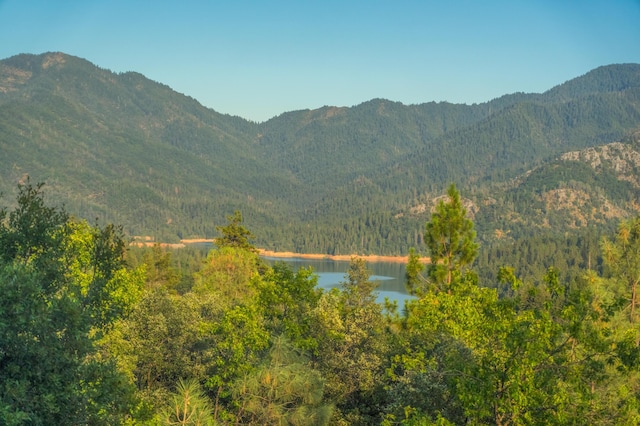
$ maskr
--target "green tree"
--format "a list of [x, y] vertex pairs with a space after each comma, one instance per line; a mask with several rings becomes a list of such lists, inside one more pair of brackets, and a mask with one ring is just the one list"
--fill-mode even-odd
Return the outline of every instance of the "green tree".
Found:
[[243, 424], [270, 425], [328, 425], [332, 410], [332, 406], [324, 401], [324, 382], [319, 372], [311, 368], [307, 359], [297, 351], [283, 335], [275, 338], [269, 354], [268, 360], [256, 370], [240, 378], [234, 385], [234, 399], [240, 402], [239, 418], [244, 419]]
[[370, 280], [370, 274], [363, 259], [353, 258], [341, 287], [323, 294], [313, 312], [314, 336], [317, 342], [317, 349], [313, 358], [313, 365], [322, 373], [326, 380], [326, 391], [329, 398], [337, 404], [332, 422], [347, 422], [353, 424], [367, 424], [379, 415], [378, 392], [382, 386], [386, 362], [388, 336], [386, 332], [386, 321], [380, 304], [376, 302], [376, 283]]
[[258, 265], [260, 260], [256, 253], [239, 248], [224, 247], [210, 251], [204, 264], [199, 271], [195, 272], [193, 291], [198, 294], [218, 295], [218, 302], [227, 306], [233, 306], [253, 300], [256, 294], [255, 286], [251, 283], [254, 279], [258, 279]]
[[405, 285], [408, 293], [414, 296], [424, 294], [428, 287], [428, 282], [422, 274], [425, 269], [425, 265], [420, 261], [420, 257], [416, 252], [414, 248], [411, 248], [409, 253], [405, 276], [406, 280]]
[[460, 279], [476, 257], [478, 246], [475, 241], [476, 234], [471, 220], [466, 217], [466, 211], [462, 204], [459, 193], [453, 183], [447, 191], [448, 199], [446, 203], [442, 200], [438, 203], [430, 221], [426, 226], [425, 241], [430, 257], [430, 263], [428, 267], [428, 275], [433, 286], [440, 291], [450, 291], [454, 281]]
[[257, 295], [258, 291], [255, 282], [260, 282], [255, 253], [237, 248], [226, 247], [212, 250], [196, 275], [192, 290], [181, 295], [172, 290], [172, 280], [157, 280], [158, 274], [153, 273], [154, 280], [129, 317], [118, 322], [107, 338], [106, 346], [118, 359], [121, 370], [127, 373], [138, 386], [138, 395], [144, 404], [140, 419], [158, 418], [176, 383], [195, 381], [200, 382], [212, 406], [212, 416], [216, 421], [233, 419], [238, 406], [231, 396], [232, 384], [236, 379], [253, 371], [260, 363], [269, 344], [270, 336]]
[[510, 268], [503, 268], [499, 275], [504, 284], [510, 287], [500, 299], [496, 290], [461, 281], [453, 292], [430, 291], [408, 304], [402, 335], [405, 351], [393, 357], [392, 383], [389, 387], [389, 413], [392, 418], [423, 418], [428, 424], [442, 418], [455, 423], [490, 424], [566, 424], [578, 421], [593, 424], [635, 424], [638, 420], [638, 353], [635, 341], [630, 339], [625, 327], [617, 325], [615, 308], [598, 279], [591, 278], [585, 282], [562, 283], [556, 270], [550, 268], [539, 286], [523, 285]]
[[155, 244], [152, 248], [144, 251], [142, 262], [145, 266], [146, 279], [147, 287], [155, 288], [162, 287], [173, 289], [177, 287], [181, 279], [181, 275], [175, 268], [171, 266], [171, 261], [172, 253], [161, 247], [160, 244]]
[[269, 343], [270, 336], [263, 308], [258, 299], [260, 276], [258, 257], [255, 252], [233, 247], [225, 247], [211, 250], [203, 267], [196, 275], [192, 292], [184, 296], [194, 298], [200, 318], [197, 326], [201, 336], [200, 349], [201, 362], [206, 378], [204, 385], [205, 389], [214, 399], [214, 419], [232, 419], [237, 407], [231, 396], [232, 383], [238, 378], [254, 370], [260, 362]]
[[216, 228], [222, 235], [222, 236], [213, 240], [218, 248], [222, 248], [226, 247], [237, 248], [254, 252], [258, 252], [256, 248], [249, 240], [255, 237], [254, 235], [242, 225], [243, 219], [240, 211], [236, 210], [233, 215], [227, 217], [228, 224], [224, 226], [217, 226]]
[[[409, 353], [396, 358], [398, 372], [396, 392], [408, 398], [406, 403], [418, 404], [413, 407], [434, 420], [445, 415], [450, 421], [459, 422], [466, 418], [470, 423], [513, 424], [530, 423], [553, 418], [563, 411], [563, 404], [567, 404], [569, 397], [561, 392], [567, 373], [560, 364], [567, 347], [560, 343], [562, 328], [553, 321], [549, 311], [517, 309], [511, 300], [500, 300], [495, 290], [468, 284], [463, 291], [447, 292], [428, 292], [417, 301], [409, 303], [406, 325]], [[432, 392], [421, 401], [408, 390], [417, 387], [419, 394], [430, 388]], [[419, 382], [425, 375], [433, 380]], [[551, 356], [555, 351], [558, 358]]]
[[211, 403], [208, 398], [202, 390], [197, 380], [191, 379], [186, 381], [179, 380], [176, 390], [171, 396], [170, 400], [166, 405], [162, 413], [162, 424], [173, 426], [211, 426], [215, 425]]
[[601, 246], [606, 265], [610, 270], [617, 288], [618, 297], [626, 301], [624, 310], [628, 310], [628, 319], [631, 324], [638, 322], [638, 314], [637, 310], [640, 300], [640, 217], [631, 220], [622, 222], [619, 227], [615, 240], [603, 239]]
[[122, 422], [131, 410], [131, 389], [124, 376], [119, 374], [112, 359], [100, 350], [99, 340], [118, 318], [128, 313], [137, 300], [142, 286], [142, 275], [125, 269], [123, 238], [116, 227], [92, 228], [85, 223], [72, 221], [62, 209], [47, 207], [44, 203], [40, 184], [35, 186], [28, 183], [19, 187], [18, 206], [7, 216], [5, 209], [0, 215], [9, 219], [0, 223], [0, 328], [0, 417], [0, 423], [59, 424], [110, 424]]
[[252, 304], [236, 305], [224, 311], [222, 317], [213, 322], [204, 322], [200, 325], [207, 334], [210, 341], [205, 360], [207, 379], [206, 386], [215, 392], [217, 398], [229, 398], [233, 381], [251, 371], [258, 365], [264, 351], [268, 346], [270, 337], [264, 326], [264, 322], [257, 307]]
[[271, 334], [277, 336], [283, 334], [291, 341], [293, 345], [301, 349], [312, 350], [316, 347], [316, 343], [311, 334], [313, 323], [311, 312], [315, 309], [322, 292], [317, 286], [317, 277], [310, 268], [301, 268], [294, 273], [290, 265], [284, 262], [276, 262], [268, 271], [261, 276], [259, 280], [254, 280], [254, 285], [257, 291], [257, 301], [262, 309], [265, 324]]
[[201, 359], [199, 355], [200, 343], [198, 307], [194, 300], [171, 293], [165, 288], [149, 289], [127, 318], [116, 323], [113, 330], [105, 337], [106, 349], [117, 358], [122, 371], [129, 375], [137, 386], [139, 396], [152, 410], [159, 407], [166, 399], [169, 392], [181, 378], [204, 378], [204, 373], [198, 365]]
[[[454, 423], [493, 424], [503, 425], [510, 424], [569, 423], [588, 419], [587, 423], [634, 424], [637, 420], [636, 380], [637, 357], [624, 330], [615, 325], [615, 305], [596, 279], [573, 284], [561, 282], [559, 271], [550, 267], [538, 286], [522, 283], [515, 275], [512, 268], [502, 268], [498, 276], [506, 288], [499, 297], [496, 289], [478, 286], [474, 274], [466, 272], [476, 248], [473, 242], [472, 224], [467, 223], [454, 190], [450, 189], [450, 207], [457, 205], [453, 214], [442, 202], [427, 229], [427, 237], [433, 252], [439, 253], [430, 268], [430, 279], [437, 284], [429, 291], [418, 293], [419, 299], [408, 302], [400, 342], [405, 351], [394, 356], [389, 389], [389, 418], [430, 423], [447, 420]], [[630, 379], [619, 391], [613, 391], [623, 380], [617, 370]], [[455, 229], [445, 225], [443, 218], [454, 218]], [[620, 409], [608, 410], [604, 408], [608, 403]]]

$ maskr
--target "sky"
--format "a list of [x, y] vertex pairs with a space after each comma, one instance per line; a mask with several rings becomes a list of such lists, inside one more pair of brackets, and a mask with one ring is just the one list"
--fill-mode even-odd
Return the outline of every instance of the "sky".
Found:
[[480, 103], [514, 92], [540, 93], [598, 67], [616, 63], [640, 63], [640, 0], [387, 0], [291, 0], [177, 1], [155, 0], [0, 0], [0, 60], [21, 53], [62, 52], [89, 60], [97, 66], [116, 72], [136, 71], [196, 100], [220, 113], [235, 115], [260, 123], [287, 111], [318, 108], [326, 105], [350, 107], [378, 97], [409, 104], [431, 102]]

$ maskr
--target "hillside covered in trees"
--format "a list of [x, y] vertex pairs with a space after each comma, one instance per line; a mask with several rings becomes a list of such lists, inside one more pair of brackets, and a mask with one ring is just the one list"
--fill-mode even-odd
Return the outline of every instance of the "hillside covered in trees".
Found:
[[287, 112], [261, 124], [222, 114], [135, 72], [117, 74], [63, 53], [20, 55], [0, 61], [0, 189], [9, 204], [19, 182], [46, 182], [47, 196], [75, 216], [92, 222], [121, 224], [127, 236], [146, 235], [160, 241], [175, 242], [183, 238], [212, 238], [219, 235], [215, 226], [238, 209], [256, 236], [256, 245], [269, 249], [336, 254], [407, 254], [411, 246], [423, 250], [422, 227], [450, 183], [456, 183], [475, 222], [480, 243], [490, 248], [535, 235], [595, 234], [612, 231], [619, 219], [632, 217], [640, 210], [636, 204], [640, 117], [640, 64], [624, 64], [601, 67], [540, 94], [512, 93], [482, 104], [462, 105], [443, 102], [406, 105], [378, 98], [352, 107], [333, 107]]
[[423, 266], [412, 252], [407, 269], [407, 289], [416, 297], [402, 306], [382, 306], [375, 301], [375, 286], [362, 259], [354, 258], [341, 286], [324, 292], [316, 287], [317, 277], [308, 269], [293, 270], [285, 264], [264, 265], [248, 238], [252, 233], [234, 216], [218, 228], [221, 234], [216, 247], [186, 275], [160, 247], [127, 251], [121, 228], [112, 225], [92, 226], [45, 202], [40, 185], [20, 184], [15, 208], [0, 211], [0, 423], [10, 425], [116, 425], [413, 425], [638, 424], [640, 420], [640, 347], [638, 275], [640, 268], [640, 217], [622, 221], [616, 231], [602, 239], [597, 250], [603, 261], [603, 273], [583, 268], [575, 279], [562, 279], [562, 271], [548, 267], [537, 283], [520, 278], [509, 265], [500, 268], [495, 282], [478, 276], [472, 262], [483, 251], [458, 189], [453, 184], [435, 208], [423, 235], [432, 263]]

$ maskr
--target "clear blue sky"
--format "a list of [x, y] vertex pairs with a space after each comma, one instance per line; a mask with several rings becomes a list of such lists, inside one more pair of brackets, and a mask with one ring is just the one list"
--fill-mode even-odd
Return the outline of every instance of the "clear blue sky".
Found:
[[411, 104], [435, 101], [478, 103], [515, 91], [541, 92], [599, 66], [615, 63], [640, 63], [640, 0], [450, 0], [444, 1], [368, 0], [212, 1], [116, 0], [0, 0], [0, 60], [17, 54], [59, 51], [85, 58], [99, 66], [117, 72], [136, 71], [192, 97], [214, 110], [260, 122], [287, 111], [332, 105], [353, 106], [376, 97]]

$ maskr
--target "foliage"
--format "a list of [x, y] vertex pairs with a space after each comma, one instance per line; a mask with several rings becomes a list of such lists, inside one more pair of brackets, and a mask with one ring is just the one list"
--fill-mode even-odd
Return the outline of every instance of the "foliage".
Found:
[[165, 407], [163, 414], [163, 424], [174, 426], [211, 426], [215, 424], [213, 417], [213, 411], [210, 402], [206, 396], [202, 391], [198, 382], [193, 380], [185, 381], [179, 380], [176, 391], [172, 396], [172, 404]]
[[501, 265], [493, 282], [474, 272], [471, 264], [476, 251], [473, 228], [452, 185], [448, 203], [441, 203], [425, 228], [424, 240], [433, 242], [436, 263], [428, 267], [429, 279], [422, 278], [422, 266], [412, 250], [407, 280], [416, 297], [407, 302], [402, 313], [385, 315], [375, 296], [376, 287], [363, 259], [353, 258], [341, 287], [322, 293], [315, 288], [317, 280], [310, 269], [295, 270], [281, 262], [267, 268], [250, 248], [228, 247], [212, 249], [203, 263], [195, 265], [193, 285], [177, 288], [180, 279], [169, 255], [158, 247], [127, 257], [140, 268], [126, 269], [123, 238], [116, 226], [99, 227], [72, 220], [64, 211], [44, 205], [40, 185], [19, 187], [18, 207], [10, 213], [2, 209], [0, 271], [0, 423], [9, 424], [364, 424], [447, 425], [456, 424], [637, 424], [640, 420], [640, 354], [634, 297], [639, 219], [622, 222], [613, 240], [603, 239], [601, 268], [589, 269], [593, 235], [581, 241], [545, 238], [523, 245], [534, 259], [549, 244], [564, 244], [560, 252], [577, 261], [571, 276], [552, 266], [530, 280], [522, 280], [515, 267]]
[[249, 242], [249, 238], [253, 238], [253, 234], [242, 225], [242, 215], [240, 211], [236, 210], [233, 215], [227, 217], [228, 224], [224, 226], [215, 227], [223, 235], [220, 237], [215, 239], [215, 243], [218, 248], [222, 248], [229, 247], [256, 252], [256, 248]]
[[[543, 289], [549, 295], [539, 303], [530, 303], [530, 289], [521, 288], [518, 280], [507, 272], [503, 277], [511, 282], [516, 293], [514, 297], [498, 298], [496, 290], [469, 285], [452, 292], [430, 292], [408, 305], [406, 324], [409, 345], [406, 353], [395, 358], [393, 395], [433, 420], [442, 415], [455, 423], [463, 421], [475, 423], [512, 424], [548, 422], [562, 423], [572, 418], [590, 418], [592, 423], [602, 423], [599, 399], [618, 378], [607, 365], [622, 365], [622, 360], [610, 351], [619, 337], [611, 338], [607, 316], [595, 316], [590, 288], [564, 290], [554, 272], [550, 271]], [[619, 422], [629, 413], [615, 413]], [[430, 396], [425, 399], [415, 398], [416, 393]], [[608, 393], [606, 397], [621, 398]]]
[[310, 368], [308, 361], [294, 349], [283, 335], [275, 338], [267, 361], [255, 371], [239, 379], [236, 383], [234, 389], [234, 396], [240, 405], [240, 417], [246, 419], [242, 424], [275, 425], [327, 425], [331, 415], [332, 407], [323, 401], [323, 381], [319, 372]]
[[158, 244], [154, 244], [151, 248], [142, 249], [130, 248], [127, 254], [127, 263], [135, 267], [138, 266], [143, 266], [146, 274], [146, 282], [148, 287], [155, 288], [163, 287], [172, 288], [178, 287], [182, 278], [180, 271], [173, 265], [173, 253], [164, 249]]
[[625, 301], [624, 309], [628, 311], [628, 319], [631, 324], [638, 322], [638, 312], [640, 293], [640, 217], [633, 220], [622, 222], [619, 227], [614, 243], [605, 238], [602, 243], [602, 250], [605, 264], [609, 269], [620, 287], [618, 297]]
[[513, 241], [503, 241], [483, 245], [473, 266], [478, 272], [480, 280], [488, 286], [493, 286], [499, 283], [497, 275], [500, 268], [506, 266], [514, 268], [515, 274], [519, 279], [526, 283], [538, 284], [542, 282], [544, 274], [551, 267], [558, 271], [562, 281], [572, 282], [584, 275], [585, 271], [592, 271], [602, 274], [603, 270], [603, 261], [599, 244], [602, 233], [592, 228], [559, 235], [554, 232], [539, 232], [534, 236]]
[[425, 269], [425, 265], [420, 261], [420, 257], [416, 252], [414, 248], [411, 248], [409, 254], [406, 269], [406, 288], [408, 293], [415, 296], [416, 295], [423, 292], [427, 287], [427, 283], [426, 278], [421, 274]]
[[205, 262], [195, 275], [193, 290], [195, 294], [205, 294], [214, 293], [220, 295], [220, 302], [232, 306], [251, 300], [255, 295], [255, 289], [252, 283], [258, 273], [257, 266], [259, 262], [256, 254], [251, 251], [228, 247], [210, 251]]
[[356, 424], [366, 424], [379, 415], [379, 408], [376, 403], [384, 374], [387, 345], [386, 322], [382, 312], [382, 306], [375, 301], [375, 292], [376, 284], [369, 279], [370, 274], [363, 259], [353, 258], [340, 291], [336, 289], [322, 295], [312, 314], [314, 325], [313, 334], [318, 344], [312, 365], [322, 373], [326, 380], [325, 388], [328, 398], [337, 404], [332, 423], [341, 421]]
[[[625, 423], [637, 421], [636, 396], [629, 396], [638, 389], [634, 384], [639, 364], [630, 352], [611, 349], [634, 346], [635, 331], [617, 321], [620, 312], [609, 292], [593, 274], [573, 284], [560, 282], [558, 270], [549, 268], [540, 284], [523, 283], [509, 266], [500, 268], [501, 298], [495, 288], [478, 287], [475, 274], [465, 274], [464, 270], [473, 259], [457, 263], [443, 259], [436, 254], [436, 261], [456, 265], [447, 270], [451, 285], [443, 288], [434, 286], [418, 293], [419, 299], [407, 303], [403, 327], [404, 351], [393, 356], [387, 420], [402, 419], [405, 424], [442, 422], [508, 424], [569, 423], [577, 418], [588, 419], [591, 424], [604, 422]], [[442, 203], [427, 227], [426, 240], [430, 246], [439, 240], [444, 247], [460, 247], [447, 242], [460, 240], [433, 237], [444, 233], [442, 229], [460, 231], [464, 212], [458, 203], [458, 214], [445, 215]], [[413, 254], [408, 272], [408, 284], [419, 282], [420, 269]], [[610, 392], [622, 378], [614, 371], [617, 367], [628, 380], [630, 392]], [[619, 247], [630, 247], [632, 222], [621, 226], [621, 234], [630, 237], [619, 242]], [[623, 407], [619, 412], [602, 415], [602, 407], [608, 403]], [[621, 258], [616, 246], [608, 250], [612, 262]], [[473, 244], [472, 225], [467, 225], [468, 241]], [[634, 269], [626, 263], [621, 269], [630, 272]], [[432, 280], [439, 277], [431, 273]]]
[[203, 355], [196, 356], [201, 339], [198, 327], [200, 318], [193, 300], [168, 293], [165, 288], [148, 290], [130, 315], [116, 324], [114, 329], [107, 337], [104, 343], [106, 348], [117, 357], [121, 371], [125, 372], [136, 385], [142, 400], [147, 404], [160, 405], [167, 397], [169, 392], [181, 378], [188, 377], [203, 378], [202, 366], [198, 365]]
[[475, 234], [472, 221], [466, 217], [466, 212], [461, 203], [460, 196], [454, 184], [449, 187], [447, 204], [441, 200], [426, 227], [425, 240], [430, 256], [430, 262], [427, 269], [431, 285], [439, 291], [450, 291], [453, 283], [463, 277], [466, 270], [472, 263], [477, 254], [478, 246], [475, 242]]
[[257, 302], [262, 310], [266, 325], [272, 335], [282, 335], [289, 339], [294, 346], [301, 349], [310, 350], [315, 349], [317, 342], [312, 338], [313, 320], [311, 313], [316, 307], [321, 296], [321, 290], [317, 288], [317, 277], [310, 268], [301, 268], [294, 273], [290, 266], [283, 262], [276, 262], [260, 279], [254, 282], [258, 293]]
[[77, 423], [108, 424], [121, 421], [130, 414], [132, 401], [131, 387], [115, 368], [113, 359], [100, 351], [98, 339], [120, 317], [127, 314], [137, 302], [140, 293], [141, 275], [124, 269], [122, 236], [115, 227], [93, 228], [83, 223], [73, 222], [63, 210], [47, 207], [44, 203], [40, 184], [34, 186], [28, 183], [19, 186], [18, 205], [0, 226], [0, 292], [4, 295], [0, 301], [0, 384], [0, 402], [2, 423], [59, 424]]

